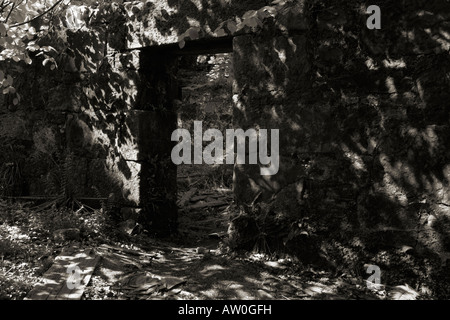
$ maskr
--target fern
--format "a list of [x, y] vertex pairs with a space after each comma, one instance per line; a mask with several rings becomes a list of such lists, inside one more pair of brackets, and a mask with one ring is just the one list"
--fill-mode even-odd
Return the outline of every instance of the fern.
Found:
[[8, 163], [3, 163], [0, 169], [0, 191], [2, 195], [6, 196], [10, 196], [14, 194], [21, 180], [21, 173], [20, 168], [18, 163], [14, 162]]
[[46, 177], [44, 181], [45, 193], [47, 195], [53, 195], [57, 193], [60, 188], [60, 184], [58, 180], [58, 176], [54, 171], [50, 171], [52, 172], [47, 173]]
[[47, 173], [43, 182], [45, 189], [45, 194], [49, 196], [56, 196], [62, 199], [66, 202], [69, 202], [75, 198], [78, 191], [73, 182], [74, 162], [73, 154], [69, 152], [62, 153], [58, 151], [52, 155], [48, 154], [43, 154], [38, 157], [44, 158], [54, 167]]
[[23, 183], [22, 170], [22, 158], [19, 149], [22, 147], [9, 144], [4, 150], [0, 156], [0, 195], [5, 196], [9, 196], [20, 195], [22, 192]]
[[73, 154], [69, 152], [70, 153], [67, 153], [64, 159], [64, 164], [61, 177], [62, 178], [61, 185], [61, 193], [64, 195], [65, 199], [70, 199], [74, 198], [75, 194], [75, 189], [73, 183], [70, 183], [74, 171], [73, 168], [74, 167], [73, 162]]

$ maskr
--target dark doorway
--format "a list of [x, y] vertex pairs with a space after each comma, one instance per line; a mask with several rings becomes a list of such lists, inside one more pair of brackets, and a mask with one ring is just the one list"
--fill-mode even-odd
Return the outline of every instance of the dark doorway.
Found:
[[184, 128], [192, 132], [193, 121], [203, 121], [204, 129], [215, 128], [224, 133], [227, 128], [232, 128], [232, 38], [216, 40], [188, 42], [182, 50], [178, 45], [171, 45], [147, 48], [142, 51], [141, 68], [144, 84], [138, 109], [151, 112], [152, 127], [141, 131], [141, 135], [148, 135], [142, 140], [146, 144], [139, 147], [143, 158], [140, 190], [145, 210], [143, 221], [151, 229], [153, 234], [162, 235], [178, 232], [182, 234], [186, 232], [195, 233], [201, 237], [215, 235], [219, 237], [225, 233], [227, 224], [224, 217], [218, 216], [233, 202], [232, 183], [233, 169], [232, 165], [183, 165], [177, 168], [171, 161], [171, 149], [177, 144], [171, 140], [171, 132], [177, 128]]
[[[194, 127], [194, 121], [202, 123], [202, 133], [209, 129], [217, 129], [225, 136], [226, 129], [233, 128], [232, 84], [233, 78], [232, 53], [207, 54], [197, 55], [184, 55], [179, 57], [177, 78], [180, 91], [180, 100], [176, 103], [177, 109], [177, 124], [179, 128], [189, 130], [193, 139]], [[204, 237], [219, 238], [225, 235], [228, 227], [229, 212], [233, 199], [232, 191], [233, 175], [233, 165], [221, 164], [207, 164], [204, 160], [202, 164], [180, 164], [177, 169], [177, 179], [179, 218], [179, 232], [189, 238], [204, 240]], [[192, 138], [192, 154], [191, 159], [193, 159], [194, 143]], [[211, 142], [202, 142], [203, 149]]]

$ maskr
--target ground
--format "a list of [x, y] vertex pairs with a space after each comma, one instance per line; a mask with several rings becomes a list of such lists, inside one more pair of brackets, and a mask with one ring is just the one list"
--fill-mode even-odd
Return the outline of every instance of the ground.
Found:
[[[229, 222], [238, 210], [233, 203], [226, 168], [205, 170], [203, 175], [197, 176], [188, 168], [184, 168], [186, 175], [179, 171], [179, 234], [168, 239], [154, 239], [136, 227], [128, 228], [123, 223], [119, 229], [102, 209], [93, 209], [86, 206], [70, 208], [47, 207], [30, 202], [16, 201], [0, 201], [0, 299], [19, 300], [25, 298], [32, 288], [38, 283], [60, 253], [69, 249], [74, 253], [90, 247], [101, 258], [82, 296], [82, 300], [113, 299], [191, 299], [195, 300], [216, 299], [285, 299], [289, 300], [336, 299], [412, 299], [430, 298], [424, 293], [419, 294], [402, 282], [397, 287], [385, 286], [369, 289], [366, 280], [370, 275], [349, 274], [316, 269], [303, 264], [293, 257], [249, 252], [233, 252], [228, 250], [224, 243]], [[55, 230], [75, 228], [80, 231], [79, 235], [63, 237]]]

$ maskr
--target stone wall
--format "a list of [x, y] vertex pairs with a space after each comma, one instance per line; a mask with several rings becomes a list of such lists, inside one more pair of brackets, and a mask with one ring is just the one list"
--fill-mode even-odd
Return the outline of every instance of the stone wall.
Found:
[[[233, 36], [234, 82], [233, 86], [234, 124], [236, 128], [280, 129], [280, 170], [276, 176], [260, 176], [259, 166], [239, 165], [235, 167], [235, 196], [244, 213], [232, 222], [230, 245], [239, 248], [261, 247], [293, 252], [305, 261], [348, 266], [368, 257], [364, 252], [411, 246], [422, 254], [437, 253], [443, 258], [450, 249], [450, 190], [449, 133], [450, 63], [450, 8], [445, 0], [404, 2], [377, 1], [382, 10], [382, 30], [366, 29], [366, 2], [305, 0], [287, 3], [287, 14], [276, 20], [267, 18], [263, 27]], [[206, 26], [199, 43], [214, 47], [213, 30], [223, 21], [269, 4], [265, 1], [167, 1], [114, 2], [94, 12], [86, 26], [77, 31], [64, 28], [56, 38], [43, 40], [59, 49], [58, 70], [50, 72], [38, 62], [18, 72], [24, 99], [17, 109], [3, 99], [0, 109], [0, 138], [14, 146], [23, 155], [25, 184], [30, 194], [41, 194], [54, 167], [48, 156], [72, 154], [74, 182], [85, 194], [114, 194], [121, 206], [147, 210], [143, 217], [158, 230], [173, 231], [176, 227], [174, 168], [168, 159], [170, 132], [175, 126], [174, 101], [177, 97], [176, 60], [178, 36], [191, 26]]]
[[382, 12], [382, 30], [367, 30], [364, 3], [357, 1], [337, 2], [305, 1], [297, 9], [306, 25], [287, 31], [269, 23], [260, 35], [242, 35], [234, 38], [235, 88], [235, 126], [245, 128], [280, 128], [280, 172], [274, 176], [260, 176], [258, 166], [236, 166], [235, 171], [235, 192], [238, 203], [246, 205], [253, 203], [233, 224], [234, 246], [249, 248], [255, 245], [265, 249], [294, 251], [303, 260], [337, 267], [356, 266], [362, 260], [374, 261], [387, 268], [385, 260], [366, 254], [412, 247], [422, 258], [433, 251], [437, 269], [444, 264], [450, 248], [450, 176], [449, 129], [450, 47], [449, 30], [450, 8], [445, 1], [417, 1], [410, 3], [379, 1]]
[[[15, 108], [8, 100], [1, 104], [0, 114], [2, 147], [6, 149], [10, 144], [21, 151], [22, 183], [22, 195], [53, 195], [62, 193], [64, 186], [75, 197], [109, 197], [116, 208], [123, 208], [124, 216], [155, 224], [159, 232], [164, 233], [173, 227], [177, 209], [167, 201], [162, 227], [154, 220], [158, 210], [151, 209], [151, 214], [139, 214], [143, 209], [150, 210], [148, 198], [161, 196], [162, 192], [155, 187], [163, 185], [169, 175], [175, 173], [173, 165], [162, 175], [155, 167], [156, 156], [167, 157], [167, 142], [158, 143], [159, 137], [170, 132], [170, 123], [174, 128], [177, 120], [170, 114], [163, 114], [161, 108], [171, 106], [160, 105], [156, 94], [150, 99], [149, 94], [164, 89], [166, 83], [154, 83], [153, 92], [148, 89], [147, 77], [151, 74], [151, 81], [160, 76], [165, 79], [167, 61], [151, 61], [141, 58], [141, 50], [125, 50], [126, 40], [125, 25], [126, 17], [123, 5], [118, 3], [110, 3], [97, 8], [87, 8], [83, 6], [73, 6], [72, 10], [88, 11], [90, 19], [79, 22], [85, 25], [78, 29], [62, 26], [40, 41], [40, 45], [52, 45], [58, 52], [55, 56], [58, 68], [50, 70], [49, 65], [43, 66], [42, 59], [36, 56], [31, 66], [19, 65], [16, 74], [16, 86], [22, 97], [21, 103]], [[175, 194], [174, 184], [166, 183], [167, 195]], [[153, 62], [160, 68], [148, 70]]]
[[[3, 66], [14, 74], [16, 88], [22, 98], [19, 105], [14, 105], [10, 96], [0, 96], [0, 137], [2, 149], [2, 170], [13, 161], [21, 171], [21, 178], [12, 186], [0, 192], [10, 195], [55, 195], [66, 191], [75, 197], [109, 197], [116, 207], [122, 208], [123, 219], [132, 218], [151, 226], [155, 234], [166, 234], [176, 230], [176, 167], [170, 162], [171, 133], [176, 127], [176, 117], [173, 103], [178, 97], [178, 84], [176, 78], [177, 59], [173, 52], [174, 48], [178, 50], [178, 35], [190, 27], [202, 24], [215, 28], [220, 22], [239, 15], [252, 6], [258, 8], [266, 3], [262, 1], [254, 1], [244, 4], [211, 0], [207, 5], [201, 1], [112, 1], [93, 7], [73, 5], [69, 8], [78, 14], [79, 20], [74, 23], [57, 23], [55, 29], [47, 36], [39, 41], [39, 46], [53, 46], [57, 51], [53, 55], [58, 68], [51, 69], [49, 64], [43, 65], [42, 57], [33, 57], [33, 65], [12, 64]], [[159, 46], [162, 50], [151, 50]]]

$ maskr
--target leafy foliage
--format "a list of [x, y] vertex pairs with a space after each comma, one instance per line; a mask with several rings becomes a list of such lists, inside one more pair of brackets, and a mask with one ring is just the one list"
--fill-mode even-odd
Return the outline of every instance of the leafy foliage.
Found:
[[23, 147], [18, 146], [12, 143], [10, 143], [4, 150], [3, 154], [0, 157], [0, 196], [17, 196], [22, 194], [23, 190], [23, 182], [24, 184], [22, 173], [23, 161], [23, 157], [20, 155], [23, 151]]
[[21, 178], [21, 171], [18, 162], [10, 162], [6, 163], [3, 163], [0, 168], [0, 195], [4, 195], [8, 196], [12, 195], [15, 188], [20, 182]]
[[[23, 0], [3, 0], [0, 5], [0, 61], [31, 64], [32, 62], [32, 56], [44, 56], [43, 62], [44, 66], [48, 65], [52, 70], [56, 68], [56, 64], [53, 58], [48, 54], [52, 51], [57, 51], [53, 48], [48, 46], [39, 47], [38, 39], [48, 34], [50, 27], [50, 23], [52, 14], [57, 14], [60, 4], [68, 4], [68, 0], [37, 0], [33, 1]], [[14, 95], [13, 104], [16, 105], [20, 102], [21, 96], [16, 91], [13, 77], [8, 70], [0, 70], [0, 83], [3, 89], [1, 93]]]
[[[52, 71], [59, 67], [55, 58], [59, 53], [54, 47], [42, 44], [42, 40], [57, 28], [81, 29], [88, 20], [99, 9], [94, 9], [111, 3], [103, 0], [99, 1], [91, 0], [87, 1], [65, 0], [0, 0], [0, 89], [4, 95], [10, 95], [13, 105], [18, 105], [22, 98], [18, 91], [14, 78], [14, 72], [23, 72], [23, 69], [16, 69], [17, 64], [31, 64], [37, 60]], [[223, 22], [212, 32], [200, 27], [191, 27], [179, 37], [179, 45], [183, 49], [186, 40], [197, 40], [202, 36], [209, 33], [216, 37], [220, 37], [229, 35], [233, 36], [248, 29], [255, 31], [261, 28], [266, 19], [287, 15], [290, 10], [285, 8], [293, 1], [275, 0], [271, 6], [266, 6], [258, 10], [247, 11], [242, 17], [228, 20]], [[84, 10], [78, 10], [81, 6]]]
[[87, 15], [91, 14], [92, 10], [75, 10], [75, 7], [83, 6], [84, 9], [93, 4], [101, 5], [104, 1], [48, 0], [0, 0], [0, 88], [3, 94], [12, 96], [12, 102], [15, 106], [21, 102], [21, 96], [17, 91], [15, 84], [13, 71], [18, 72], [23, 72], [21, 68], [16, 68], [18, 64], [31, 64], [37, 60], [44, 66], [54, 71], [58, 66], [55, 58], [59, 53], [54, 47], [42, 44], [41, 41], [56, 29], [61, 27], [75, 29], [80, 29]]
[[[46, 189], [46, 193], [50, 195], [59, 195], [67, 199], [73, 197], [75, 192], [74, 188], [70, 182], [70, 178], [72, 174], [73, 170], [73, 159], [72, 154], [62, 154], [56, 153], [56, 160], [51, 158], [54, 163], [54, 169], [48, 173], [45, 181]], [[50, 156], [49, 154], [44, 156]]]
[[286, 21], [290, 14], [300, 9], [297, 1], [289, 0], [274, 0], [271, 6], [265, 6], [257, 10], [250, 10], [244, 13], [244, 15], [235, 19], [230, 19], [222, 22], [213, 32], [209, 31], [205, 28], [196, 26], [190, 28], [179, 37], [179, 47], [182, 49], [185, 45], [187, 40], [198, 40], [201, 36], [208, 35], [215, 37], [235, 36], [247, 31], [256, 32], [262, 29], [265, 21], [270, 19], [275, 20], [278, 28], [282, 31], [286, 31], [286, 29], [283, 25], [283, 21]]

